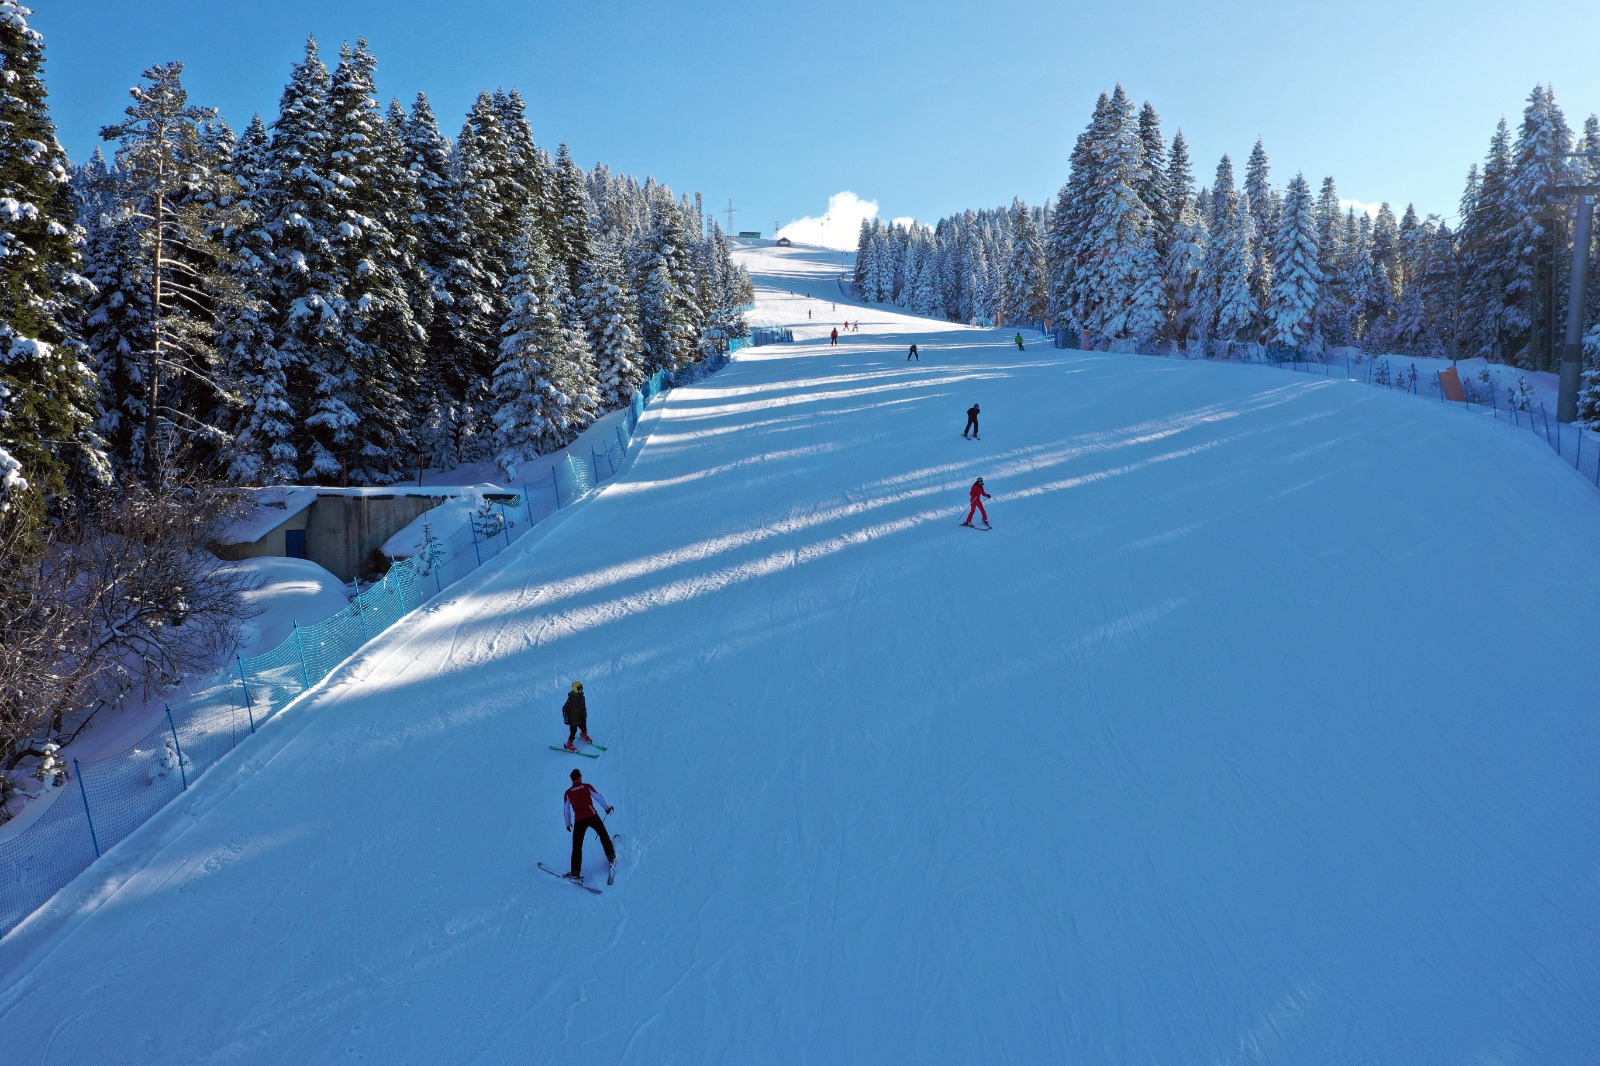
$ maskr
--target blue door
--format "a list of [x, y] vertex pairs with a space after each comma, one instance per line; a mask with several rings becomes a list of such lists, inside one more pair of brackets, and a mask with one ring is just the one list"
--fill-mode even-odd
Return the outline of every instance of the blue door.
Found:
[[285, 553], [287, 557], [302, 559], [306, 558], [306, 531], [302, 529], [285, 530]]

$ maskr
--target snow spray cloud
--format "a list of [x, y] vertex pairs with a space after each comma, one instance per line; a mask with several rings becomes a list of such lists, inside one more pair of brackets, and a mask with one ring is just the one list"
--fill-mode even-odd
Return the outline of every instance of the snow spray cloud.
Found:
[[863, 200], [851, 191], [843, 191], [830, 196], [826, 211], [819, 217], [805, 217], [783, 225], [773, 236], [786, 237], [797, 243], [850, 251], [856, 249], [861, 222], [877, 217], [879, 206], [876, 201]]

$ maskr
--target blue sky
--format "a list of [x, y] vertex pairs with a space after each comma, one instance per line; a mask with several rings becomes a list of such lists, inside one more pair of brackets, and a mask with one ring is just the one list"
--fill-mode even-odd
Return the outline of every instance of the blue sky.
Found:
[[379, 60], [379, 91], [408, 101], [424, 89], [448, 133], [454, 134], [478, 88], [520, 88], [541, 144], [569, 143], [575, 158], [705, 193], [710, 208], [736, 202], [736, 226], [771, 232], [774, 221], [819, 216], [840, 191], [877, 204], [880, 216], [934, 219], [957, 210], [1052, 196], [1067, 175], [1068, 155], [1100, 92], [1120, 80], [1135, 100], [1155, 103], [1168, 134], [1182, 126], [1202, 181], [1225, 151], [1241, 166], [1257, 136], [1264, 137], [1278, 185], [1303, 169], [1314, 186], [1331, 173], [1345, 198], [1452, 215], [1468, 164], [1480, 160], [1499, 116], [1515, 120], [1533, 83], [1552, 83], [1573, 126], [1600, 107], [1600, 6], [1594, 2], [1248, 3], [1219, 5], [1173, 2], [1071, 4], [1033, 0], [935, 4], [877, 0], [787, 3], [661, 0], [559, 4], [526, 0], [273, 0], [35, 0], [34, 26], [46, 35], [52, 105], [62, 141], [76, 160], [92, 152], [100, 126], [117, 119], [141, 70], [156, 62], [182, 60], [193, 100], [218, 107], [238, 129], [258, 110], [271, 122], [288, 71], [313, 33], [332, 60], [341, 41], [366, 35]]

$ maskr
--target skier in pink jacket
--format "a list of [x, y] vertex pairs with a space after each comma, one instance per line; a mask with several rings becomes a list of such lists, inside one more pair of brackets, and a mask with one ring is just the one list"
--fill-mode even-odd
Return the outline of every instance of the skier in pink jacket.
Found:
[[983, 477], [978, 477], [969, 491], [970, 504], [969, 513], [962, 525], [972, 526], [972, 518], [975, 513], [981, 515], [985, 529], [990, 525], [982, 500], [992, 497], [985, 491]]

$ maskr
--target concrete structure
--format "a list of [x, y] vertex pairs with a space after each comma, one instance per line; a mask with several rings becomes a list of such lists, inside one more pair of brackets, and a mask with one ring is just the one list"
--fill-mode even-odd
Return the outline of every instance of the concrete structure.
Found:
[[220, 535], [213, 549], [219, 558], [232, 560], [268, 556], [307, 558], [345, 581], [385, 572], [390, 562], [378, 551], [385, 541], [423, 513], [459, 494], [451, 491], [401, 492], [361, 488], [279, 488], [244, 491], [251, 506]]

